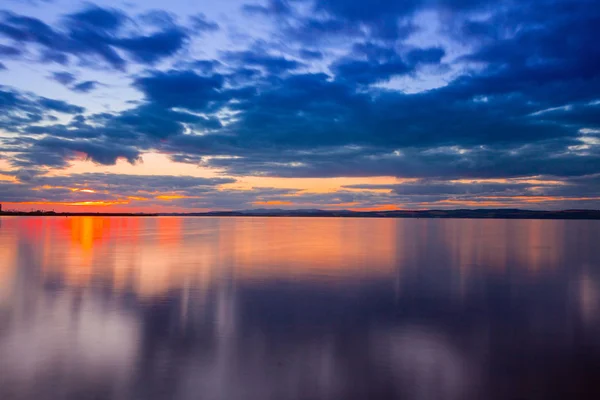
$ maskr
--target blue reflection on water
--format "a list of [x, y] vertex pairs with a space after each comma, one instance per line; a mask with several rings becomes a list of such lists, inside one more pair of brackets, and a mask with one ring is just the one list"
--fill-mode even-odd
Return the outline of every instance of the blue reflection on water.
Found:
[[600, 398], [600, 251], [600, 224], [595, 221], [416, 220], [307, 218], [31, 218], [1, 217], [0, 225], [0, 399], [415, 399], [497, 399]]

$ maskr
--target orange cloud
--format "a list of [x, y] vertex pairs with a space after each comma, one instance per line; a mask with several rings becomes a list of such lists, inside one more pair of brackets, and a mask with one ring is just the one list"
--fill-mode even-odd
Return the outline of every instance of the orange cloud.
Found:
[[108, 206], [129, 204], [129, 201], [123, 200], [119, 200], [117, 201], [91, 201], [69, 202], [42, 202], [38, 201], [34, 202], [26, 202], [14, 203], [21, 205], [35, 205], [58, 206]]
[[175, 200], [179, 199], [192, 198], [189, 196], [179, 195], [173, 194], [175, 195], [160, 195], [155, 197], [156, 199], [161, 200]]

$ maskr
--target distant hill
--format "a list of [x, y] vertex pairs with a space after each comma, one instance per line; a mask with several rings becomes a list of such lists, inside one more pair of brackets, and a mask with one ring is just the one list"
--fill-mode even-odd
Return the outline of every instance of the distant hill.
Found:
[[418, 210], [368, 211], [334, 210], [306, 209], [287, 210], [283, 209], [251, 209], [236, 211], [218, 211], [194, 213], [58, 213], [51, 211], [17, 212], [0, 212], [0, 215], [25, 216], [139, 216], [147, 217], [152, 216], [180, 216], [213, 217], [217, 216], [228, 217], [236, 216], [241, 217], [335, 217], [358, 218], [453, 218], [490, 219], [589, 219], [600, 220], [600, 210], [577, 210], [543, 211], [512, 209], [467, 209], [445, 210]]
[[349, 217], [372, 218], [474, 218], [519, 219], [600, 219], [600, 210], [578, 210], [542, 211], [511, 209], [468, 209], [446, 210], [405, 210], [383, 211], [370, 211], [330, 210], [308, 209], [287, 210], [283, 209], [250, 209], [252, 210], [228, 211], [220, 211], [197, 213], [161, 214], [166, 215], [209, 216], [251, 216], [274, 217]]

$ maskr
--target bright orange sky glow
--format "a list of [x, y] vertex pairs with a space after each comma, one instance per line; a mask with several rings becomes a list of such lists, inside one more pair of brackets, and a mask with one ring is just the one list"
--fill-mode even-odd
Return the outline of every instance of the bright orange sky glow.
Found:
[[[388, 177], [347, 178], [285, 178], [252, 176], [234, 177], [223, 175], [223, 171], [174, 162], [164, 154], [148, 153], [139, 164], [132, 165], [121, 159], [115, 166], [101, 166], [82, 159], [74, 160], [67, 169], [49, 171], [48, 176], [57, 179], [64, 177], [81, 176], [82, 182], [74, 182], [74, 187], [45, 184], [31, 188], [35, 192], [58, 190], [66, 190], [77, 195], [77, 200], [13, 201], [2, 201], [4, 210], [28, 211], [37, 210], [64, 212], [92, 212], [159, 213], [259, 208], [289, 208], [346, 209], [356, 211], [386, 211], [402, 209], [469, 208], [556, 208], [566, 202], [575, 205], [599, 201], [600, 197], [588, 196], [549, 196], [541, 194], [547, 186], [560, 187], [566, 185], [561, 181], [534, 177], [519, 179], [453, 180], [451, 184], [477, 188], [482, 185], [504, 185], [509, 184], [528, 185], [530, 191], [528, 195], [506, 193], [498, 196], [471, 194], [467, 196], [451, 196], [439, 199], [412, 201], [399, 197], [394, 198], [394, 188], [418, 184], [419, 180]], [[230, 192], [232, 196], [248, 196], [247, 202], [238, 206], [225, 204], [221, 206], [220, 201], [202, 205], [202, 201], [207, 196], [202, 192], [184, 191], [174, 188], [165, 190], [134, 182], [126, 189], [134, 193], [118, 193], [122, 186], [114, 187], [101, 181], [96, 186], [85, 178], [99, 173], [108, 176], [151, 178], [157, 176], [185, 177], [203, 179], [220, 179], [224, 177], [232, 181], [216, 185], [210, 195], [219, 194], [226, 200]], [[0, 181], [10, 182], [18, 186], [27, 183], [19, 183], [11, 173], [14, 169], [0, 160], [0, 166], [6, 169], [0, 175]], [[263, 188], [281, 192], [274, 196], [253, 198], [252, 193]], [[196, 202], [200, 205], [188, 206]]]

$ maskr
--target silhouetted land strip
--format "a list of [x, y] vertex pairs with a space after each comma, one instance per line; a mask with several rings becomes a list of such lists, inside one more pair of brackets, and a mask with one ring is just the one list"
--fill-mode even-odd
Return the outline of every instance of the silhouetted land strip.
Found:
[[367, 212], [343, 210], [279, 210], [257, 209], [255, 210], [174, 214], [161, 214], [165, 215], [208, 216], [250, 216], [273, 217], [337, 217], [384, 218], [456, 218], [521, 219], [600, 219], [600, 210], [573, 210], [551, 211], [538, 211], [514, 209], [468, 209], [446, 210], [406, 210], [384, 211], [371, 211]]
[[0, 212], [0, 215], [11, 216], [55, 216], [59, 217], [80, 216], [85, 216], [108, 217], [115, 216], [124, 217], [122, 216], [133, 217], [159, 216], [161, 214], [155, 213], [67, 213], [47, 211], [34, 211], [30, 212], [10, 211], [6, 211], [4, 212]]
[[385, 211], [373, 211], [367, 212], [344, 210], [320, 210], [316, 209], [304, 210], [260, 209], [253, 210], [233, 211], [220, 211], [196, 213], [62, 213], [38, 211], [30, 212], [2, 212], [0, 215], [27, 216], [95, 216], [104, 217], [117, 216], [138, 217], [161, 216], [222, 217], [327, 217], [366, 218], [461, 218], [492, 219], [575, 219], [600, 220], [600, 210], [573, 210], [551, 211], [540, 211], [513, 209], [468, 209], [446, 210], [407, 210]]
[[197, 217], [317, 217], [360, 218], [478, 218], [501, 219], [600, 219], [600, 210], [573, 210], [551, 211], [541, 211], [510, 209], [473, 209], [451, 210], [407, 210], [385, 211], [315, 210], [303, 210], [258, 209], [254, 210], [232, 211], [216, 211], [196, 213], [59, 213], [51, 211], [34, 211], [30, 212], [12, 211], [0, 212], [0, 215], [27, 216], [70, 217], [145, 217], [168, 216]]

